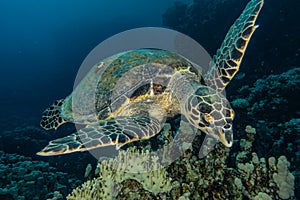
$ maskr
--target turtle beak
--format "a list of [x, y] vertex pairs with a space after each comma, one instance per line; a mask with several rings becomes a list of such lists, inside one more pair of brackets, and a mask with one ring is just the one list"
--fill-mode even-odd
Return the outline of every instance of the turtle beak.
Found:
[[223, 143], [226, 147], [231, 147], [233, 143], [233, 132], [231, 128], [229, 129], [221, 129], [219, 132], [219, 141]]

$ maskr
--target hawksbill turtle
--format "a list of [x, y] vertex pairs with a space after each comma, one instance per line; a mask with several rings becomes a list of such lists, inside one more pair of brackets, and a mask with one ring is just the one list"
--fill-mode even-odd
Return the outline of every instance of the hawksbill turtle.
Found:
[[229, 30], [221, 46], [218, 50], [208, 71], [204, 74], [199, 66], [184, 57], [173, 52], [157, 49], [139, 49], [123, 52], [103, 60], [92, 68], [71, 94], [64, 99], [55, 101], [48, 109], [44, 111], [40, 125], [46, 130], [56, 129], [67, 121], [86, 125], [75, 133], [49, 142], [49, 144], [37, 154], [44, 156], [63, 154], [92, 149], [107, 146], [114, 145], [118, 148], [123, 145], [134, 141], [148, 139], [159, 133], [165, 120], [164, 116], [171, 118], [177, 115], [182, 114], [192, 126], [217, 139], [228, 147], [232, 146], [233, 140], [232, 122], [235, 115], [228, 101], [222, 93], [227, 85], [238, 71], [247, 46], [251, 37], [257, 26], [255, 22], [263, 4], [263, 0], [251, 0]]

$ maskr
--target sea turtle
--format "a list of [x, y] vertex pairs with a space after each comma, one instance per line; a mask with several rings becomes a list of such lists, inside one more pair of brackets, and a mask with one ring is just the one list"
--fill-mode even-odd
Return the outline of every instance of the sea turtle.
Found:
[[134, 141], [148, 139], [159, 133], [166, 115], [169, 119], [179, 114], [184, 115], [188, 122], [205, 133], [218, 139], [226, 146], [230, 147], [233, 141], [232, 130], [232, 123], [234, 116], [234, 112], [231, 108], [229, 103], [222, 93], [227, 85], [238, 71], [248, 43], [256, 27], [255, 22], [263, 4], [263, 0], [252, 0], [247, 5], [243, 12], [231, 27], [215, 56], [208, 72], [203, 74], [201, 68], [186, 58], [173, 52], [156, 49], [139, 49], [123, 52], [103, 60], [92, 68], [71, 94], [62, 100], [55, 101], [53, 105], [44, 112], [40, 124], [45, 130], [56, 129], [64, 123], [69, 122], [84, 124], [83, 128], [68, 136], [50, 141], [48, 145], [36, 154], [44, 156], [63, 154], [79, 151], [84, 151], [105, 146], [114, 145], [118, 148], [125, 144]]

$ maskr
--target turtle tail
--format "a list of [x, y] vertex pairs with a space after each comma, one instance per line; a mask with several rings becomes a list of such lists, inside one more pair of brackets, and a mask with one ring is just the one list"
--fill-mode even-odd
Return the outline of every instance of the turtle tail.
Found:
[[64, 99], [60, 99], [62, 100], [57, 100], [47, 109], [43, 112], [43, 114], [42, 119], [40, 123], [41, 127], [45, 129], [45, 130], [54, 129], [56, 130], [59, 126], [67, 122], [61, 115], [61, 106], [63, 105], [64, 101]]

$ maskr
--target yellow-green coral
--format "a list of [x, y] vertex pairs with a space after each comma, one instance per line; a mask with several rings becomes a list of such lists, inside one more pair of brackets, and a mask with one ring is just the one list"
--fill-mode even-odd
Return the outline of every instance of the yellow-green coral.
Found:
[[156, 195], [156, 194], [169, 191], [171, 188], [171, 184], [170, 180], [167, 176], [167, 172], [158, 162], [157, 156], [150, 155], [149, 151], [141, 152], [135, 149], [133, 149], [126, 151], [120, 151], [117, 157], [113, 159], [105, 160], [98, 164], [99, 176], [98, 178], [94, 178], [92, 181], [88, 181], [84, 183], [81, 187], [74, 189], [72, 193], [66, 199], [91, 199], [95, 198], [106, 199], [111, 199], [115, 198], [118, 194], [122, 187], [122, 182], [126, 180], [132, 179], [138, 181], [143, 187], [143, 189], [147, 190]]
[[[241, 143], [242, 152], [240, 152], [236, 159], [238, 172], [241, 179], [243, 183], [243, 192], [247, 194], [250, 197], [256, 197], [253, 199], [292, 199], [294, 196], [294, 177], [289, 171], [289, 163], [285, 156], [280, 156], [276, 165], [276, 158], [272, 157], [268, 158], [268, 163], [269, 165], [267, 169], [266, 158], [259, 158], [255, 152], [251, 152], [252, 146], [254, 139], [255, 129], [249, 126], [245, 130], [250, 140], [243, 140], [246, 142]], [[245, 162], [245, 158], [249, 158], [250, 154], [252, 157], [251, 161]], [[244, 143], [248, 144], [247, 149], [243, 145]]]
[[254, 197], [254, 200], [272, 200], [272, 199], [268, 194], [261, 192], [259, 192], [257, 196]]
[[287, 160], [285, 156], [280, 156], [278, 160], [277, 167], [277, 173], [275, 173], [273, 174], [273, 178], [279, 189], [278, 194], [281, 199], [289, 199], [289, 198], [294, 196], [294, 175], [289, 172], [288, 168], [290, 164]]
[[100, 199], [104, 199], [105, 191], [102, 190], [103, 186], [101, 183], [101, 178], [96, 178], [92, 180], [88, 180], [88, 181], [83, 183], [80, 187], [74, 189], [71, 194], [70, 193], [67, 197], [68, 200], [84, 200], [82, 199], [89, 200]]

